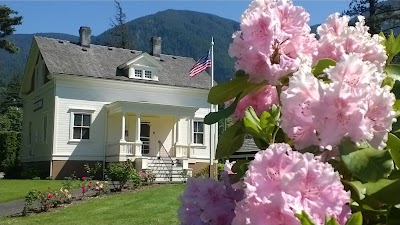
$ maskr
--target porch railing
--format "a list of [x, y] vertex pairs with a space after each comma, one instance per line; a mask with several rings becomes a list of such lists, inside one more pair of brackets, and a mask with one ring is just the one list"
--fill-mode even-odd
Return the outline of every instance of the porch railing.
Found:
[[108, 147], [107, 151], [107, 155], [134, 155], [135, 151], [135, 143], [133, 142], [128, 142], [124, 143], [119, 143], [109, 144]]

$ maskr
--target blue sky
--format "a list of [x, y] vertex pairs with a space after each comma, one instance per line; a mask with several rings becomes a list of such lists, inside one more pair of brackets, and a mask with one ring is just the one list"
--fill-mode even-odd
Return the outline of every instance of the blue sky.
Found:
[[[5, 0], [0, 3], [6, 5], [16, 11], [25, 18], [23, 20], [23, 25], [16, 27], [18, 33], [56, 32], [77, 35], [79, 27], [83, 25], [91, 27], [93, 35], [97, 35], [110, 28], [110, 18], [115, 14], [114, 2], [111, 0], [65, 1], [55, 0], [39, 1], [33, 0], [28, 1], [16, 0]], [[176, 1], [162, 0], [134, 1], [122, 0], [120, 1], [127, 16], [127, 21], [143, 16], [151, 14], [168, 9], [190, 10], [214, 14], [222, 17], [238, 21], [241, 14], [247, 7], [251, 1], [249, 0], [208, 0], [198, 1], [180, 0]], [[295, 5], [301, 5], [310, 13], [311, 17], [310, 26], [325, 21], [326, 17], [334, 12], [341, 12], [348, 7], [350, 0], [294, 0]]]

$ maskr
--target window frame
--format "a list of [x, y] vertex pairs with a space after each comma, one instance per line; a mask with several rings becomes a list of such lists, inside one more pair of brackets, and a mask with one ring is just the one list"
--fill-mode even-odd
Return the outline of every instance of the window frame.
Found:
[[[193, 120], [193, 122], [192, 127], [193, 125], [192, 136], [193, 140], [192, 142], [197, 145], [205, 145], [205, 124], [203, 120]], [[197, 141], [196, 134], [202, 134], [202, 139], [201, 143]], [[203, 124], [202, 125], [202, 130], [203, 131], [199, 132], [198, 125], [197, 126], [195, 125], [199, 123]]]
[[[69, 110], [70, 116], [70, 122], [69, 129], [70, 131], [69, 142], [83, 142], [81, 141], [87, 142], [92, 140], [93, 131], [92, 126], [94, 118], [94, 111], [96, 110], [75, 109], [71, 109]], [[81, 134], [81, 139], [75, 139], [74, 136], [74, 129], [75, 127], [88, 128], [89, 130], [89, 138], [87, 139], [82, 139], [82, 131]], [[74, 125], [75, 115], [82, 115], [82, 125], [80, 126], [76, 126]], [[83, 115], [89, 115], [90, 119], [89, 120], [89, 126], [83, 126]]]

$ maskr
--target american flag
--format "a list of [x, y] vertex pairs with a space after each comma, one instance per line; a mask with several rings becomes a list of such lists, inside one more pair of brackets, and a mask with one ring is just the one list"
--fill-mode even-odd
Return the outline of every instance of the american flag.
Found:
[[211, 67], [211, 62], [210, 51], [208, 51], [208, 53], [197, 61], [195, 65], [193, 66], [189, 72], [190, 78], [192, 78], [198, 74], [202, 72], [206, 69], [210, 67]]

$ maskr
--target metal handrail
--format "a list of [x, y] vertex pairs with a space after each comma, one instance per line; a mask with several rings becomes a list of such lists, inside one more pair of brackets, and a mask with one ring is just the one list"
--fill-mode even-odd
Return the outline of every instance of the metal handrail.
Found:
[[171, 160], [173, 166], [174, 164], [174, 162], [170, 155], [160, 140], [158, 140], [159, 145], [160, 145], [159, 149], [161, 150], [161, 148], [163, 148], [165, 153], [166, 153], [169, 159]]

